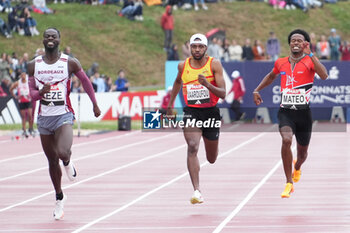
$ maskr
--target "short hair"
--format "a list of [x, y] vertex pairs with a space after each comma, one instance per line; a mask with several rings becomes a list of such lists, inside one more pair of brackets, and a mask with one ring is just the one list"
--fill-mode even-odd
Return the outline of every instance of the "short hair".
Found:
[[290, 44], [291, 39], [292, 35], [296, 34], [300, 34], [304, 36], [305, 40], [308, 42], [310, 42], [310, 38], [309, 34], [305, 31], [301, 29], [298, 29], [294, 30], [289, 34], [288, 39], [288, 44]]
[[60, 32], [57, 28], [53, 27], [50, 27], [46, 29], [44, 33], [44, 35], [46, 31], [51, 29], [56, 31], [58, 33], [59, 39], [60, 37]]

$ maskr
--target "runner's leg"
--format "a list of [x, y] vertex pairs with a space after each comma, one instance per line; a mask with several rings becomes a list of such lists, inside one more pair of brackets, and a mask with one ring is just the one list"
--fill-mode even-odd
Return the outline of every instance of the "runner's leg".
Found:
[[199, 176], [200, 166], [199, 161], [197, 155], [199, 147], [200, 140], [202, 135], [202, 131], [200, 129], [194, 128], [185, 128], [184, 131], [184, 136], [188, 146], [187, 153], [187, 165], [191, 180], [194, 190], [199, 190], [200, 192], [199, 180]]
[[293, 183], [292, 178], [292, 169], [293, 157], [291, 147], [292, 143], [293, 133], [292, 128], [288, 126], [284, 126], [279, 129], [280, 130], [280, 134], [282, 138], [282, 142], [281, 153], [286, 180], [287, 183]]
[[56, 194], [58, 194], [62, 193], [61, 185], [61, 181], [62, 173], [59, 163], [59, 158], [56, 152], [56, 146], [55, 139], [54, 135], [46, 135], [40, 134], [42, 146], [45, 154], [48, 160], [49, 166], [49, 171], [50, 175]]
[[69, 162], [71, 157], [71, 149], [73, 141], [73, 132], [72, 125], [68, 124], [65, 124], [61, 126], [55, 131], [55, 138], [57, 154], [59, 158], [60, 159], [65, 163]]
[[218, 144], [219, 140], [210, 140], [204, 137], [203, 138], [205, 146], [206, 154], [206, 155], [208, 162], [212, 164], [215, 163], [216, 160], [218, 155]]

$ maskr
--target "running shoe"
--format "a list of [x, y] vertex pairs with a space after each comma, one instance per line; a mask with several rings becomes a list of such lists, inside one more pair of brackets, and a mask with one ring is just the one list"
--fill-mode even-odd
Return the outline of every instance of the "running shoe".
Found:
[[70, 181], [74, 181], [77, 175], [76, 170], [72, 161], [71, 160], [67, 166], [64, 165], [65, 170], [68, 178]]
[[55, 219], [55, 220], [59, 220], [63, 219], [64, 215], [64, 205], [67, 199], [67, 195], [66, 197], [65, 193], [62, 200], [56, 200], [55, 208], [53, 214], [53, 215]]
[[291, 193], [295, 192], [294, 191], [294, 188], [292, 183], [287, 183], [285, 186], [285, 188], [283, 192], [281, 194], [281, 198], [289, 198]]
[[[297, 170], [294, 168], [294, 170], [292, 174], [293, 183], [294, 181], [295, 183], [299, 181], [301, 176], [301, 169], [299, 170]], [[293, 164], [295, 168], [296, 159], [295, 161], [294, 159]]]
[[199, 190], [195, 190], [190, 200], [191, 204], [198, 204], [203, 203], [204, 200]]

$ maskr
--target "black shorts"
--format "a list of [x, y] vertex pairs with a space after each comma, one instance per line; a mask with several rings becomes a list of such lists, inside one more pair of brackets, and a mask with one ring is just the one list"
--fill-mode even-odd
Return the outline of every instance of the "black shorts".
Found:
[[[186, 106], [183, 110], [184, 115], [184, 119], [183, 119], [185, 123], [194, 119], [197, 121], [205, 122], [209, 124], [205, 124], [200, 128], [202, 131], [202, 136], [210, 140], [218, 140], [220, 132], [221, 120], [220, 112], [219, 108], [215, 107], [205, 108], [195, 108]], [[218, 126], [217, 122], [220, 122], [220, 126]]]
[[26, 102], [24, 103], [19, 103], [19, 108], [20, 110], [24, 110], [30, 108], [32, 108], [32, 106], [31, 102]]
[[303, 146], [309, 145], [310, 139], [311, 139], [312, 125], [312, 121], [311, 110], [309, 109], [295, 110], [283, 108], [280, 108], [278, 113], [279, 127], [280, 128], [284, 126], [287, 126], [291, 127], [298, 143], [299, 144]]

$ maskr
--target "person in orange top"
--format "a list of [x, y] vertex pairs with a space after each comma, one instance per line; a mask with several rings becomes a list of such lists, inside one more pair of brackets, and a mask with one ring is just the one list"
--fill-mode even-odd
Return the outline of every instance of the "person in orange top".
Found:
[[[282, 198], [289, 198], [291, 193], [294, 191], [293, 182], [298, 182], [301, 174], [301, 166], [306, 160], [308, 153], [308, 148], [311, 136], [312, 126], [312, 121], [311, 112], [309, 106], [309, 102], [315, 74], [316, 72], [323, 81], [328, 78], [327, 70], [313, 54], [310, 50], [310, 38], [307, 32], [300, 29], [296, 29], [289, 34], [288, 39], [290, 50], [290, 56], [277, 59], [271, 72], [268, 73], [253, 92], [253, 98], [256, 105], [260, 105], [263, 101], [259, 91], [270, 85], [280, 74], [281, 80], [281, 102], [278, 114], [280, 136], [282, 137], [282, 146], [281, 151], [286, 181], [285, 188], [281, 195]], [[293, 135], [295, 135], [297, 143], [297, 159], [294, 165], [294, 170], [292, 173], [293, 156], [291, 148]]]
[[[225, 83], [223, 77], [223, 69], [220, 61], [211, 57], [206, 54], [208, 43], [207, 38], [202, 34], [196, 33], [190, 39], [191, 56], [184, 61], [179, 63], [178, 68], [178, 73], [172, 89], [170, 100], [168, 106], [168, 116], [172, 115], [172, 105], [182, 86], [184, 99], [187, 106], [184, 109], [184, 123], [193, 123], [184, 127], [184, 136], [188, 146], [187, 155], [187, 164], [194, 191], [190, 201], [193, 204], [204, 202], [201, 193], [199, 183], [199, 176], [200, 164], [197, 156], [200, 140], [203, 135], [203, 139], [205, 146], [206, 156], [209, 163], [214, 163], [218, 155], [218, 142], [221, 123], [220, 110], [215, 106], [220, 98], [225, 98], [226, 94]], [[205, 126], [204, 122], [214, 122], [215, 126]]]

